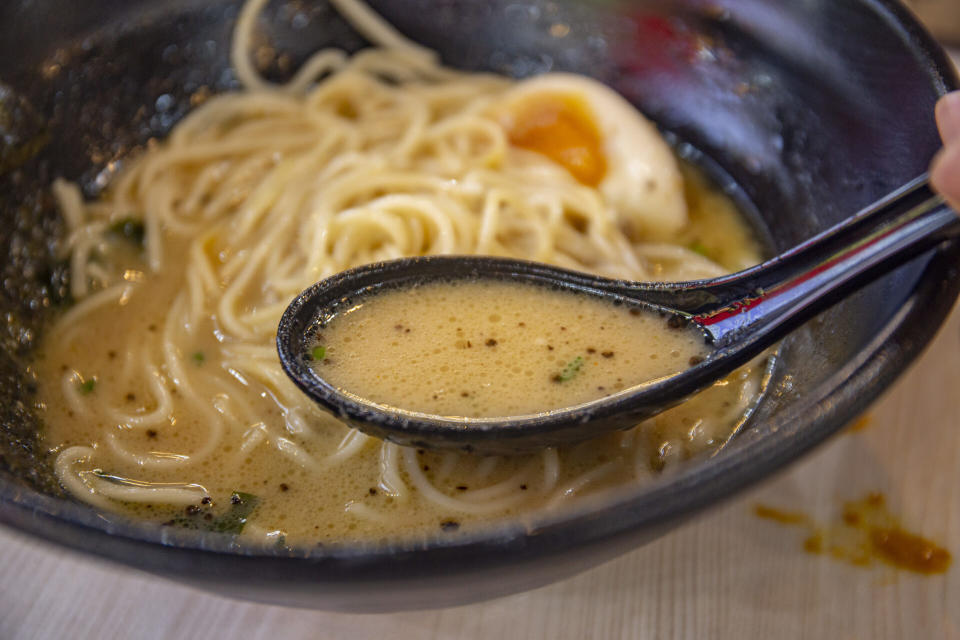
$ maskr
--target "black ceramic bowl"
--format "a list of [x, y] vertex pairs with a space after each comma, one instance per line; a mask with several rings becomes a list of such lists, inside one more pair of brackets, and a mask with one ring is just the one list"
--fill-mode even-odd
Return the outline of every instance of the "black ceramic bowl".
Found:
[[[63, 229], [49, 196], [49, 184], [57, 175], [80, 181], [93, 197], [114, 171], [113, 161], [165, 132], [188, 110], [190, 95], [204, 85], [220, 92], [236, 86], [227, 61], [227, 42], [239, 6], [234, 2], [104, 0], [81, 4], [49, 0], [13, 0], [0, 7], [0, 308], [6, 319], [0, 352], [0, 521], [40, 538], [230, 595], [277, 603], [352, 611], [444, 606], [506, 594], [560, 579], [634, 548], [801, 456], [856, 416], [896, 378], [930, 340], [958, 293], [956, 243], [942, 246], [837, 306], [786, 340], [768, 394], [742, 433], [720, 453], [648, 486], [621, 492], [534, 524], [506, 523], [470, 537], [397, 542], [385, 545], [274, 551], [245, 546], [226, 536], [154, 527], [105, 516], [62, 495], [36, 442], [29, 360], [45, 320], [64, 302], [68, 274], [53, 249]], [[683, 153], [696, 149], [723, 179], [753, 202], [774, 250], [783, 249], [821, 230], [924, 171], [939, 144], [932, 117], [935, 99], [958, 84], [943, 53], [901, 6], [889, 0], [678, 0], [671, 2], [380, 1], [372, 3], [403, 32], [438, 51], [450, 65], [522, 76], [550, 70], [570, 70], [595, 76], [616, 88], [660, 124]], [[321, 44], [355, 50], [364, 44], [323, 2], [273, 3], [262, 25], [279, 53], [266, 73], [281, 78]]]

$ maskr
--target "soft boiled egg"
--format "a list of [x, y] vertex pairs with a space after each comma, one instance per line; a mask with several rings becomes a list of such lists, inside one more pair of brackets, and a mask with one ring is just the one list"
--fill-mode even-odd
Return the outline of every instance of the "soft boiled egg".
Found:
[[592, 79], [571, 74], [550, 73], [519, 82], [504, 97], [498, 108], [498, 116], [513, 146], [540, 153], [565, 168], [580, 183], [598, 189], [621, 223], [633, 232], [648, 238], [661, 238], [673, 235], [687, 223], [687, 208], [683, 191], [683, 183], [675, 157], [655, 126], [615, 91]]

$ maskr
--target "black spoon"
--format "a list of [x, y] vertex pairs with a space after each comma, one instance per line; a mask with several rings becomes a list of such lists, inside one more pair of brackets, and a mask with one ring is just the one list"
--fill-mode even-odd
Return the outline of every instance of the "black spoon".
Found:
[[[372, 264], [338, 274], [307, 289], [290, 304], [279, 323], [277, 341], [280, 360], [288, 376], [319, 405], [359, 430], [406, 445], [507, 453], [587, 439], [608, 431], [626, 428], [675, 405], [755, 357], [806, 320], [866, 284], [960, 232], [960, 219], [921, 177], [841, 223], [781, 255], [745, 271], [711, 280], [679, 283], [644, 283], [607, 279], [532, 262], [482, 257], [424, 257]], [[311, 364], [309, 354], [315, 329], [362, 296], [386, 287], [408, 287], [430, 281], [448, 281], [481, 277], [544, 284], [621, 302], [641, 303], [691, 322], [702, 330], [714, 351], [701, 363], [679, 373], [573, 407], [526, 416], [499, 418], [468, 418], [437, 416], [385, 407], [345, 394], [320, 377]]]

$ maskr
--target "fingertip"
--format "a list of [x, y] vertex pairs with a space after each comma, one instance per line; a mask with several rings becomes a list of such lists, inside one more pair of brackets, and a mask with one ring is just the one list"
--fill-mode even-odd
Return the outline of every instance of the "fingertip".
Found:
[[960, 211], [960, 145], [954, 145], [951, 147], [947, 147], [938, 152], [931, 163], [930, 176], [930, 182], [934, 189], [942, 195], [954, 209]]
[[960, 140], [960, 91], [955, 91], [940, 98], [935, 107], [935, 115], [938, 128], [942, 139], [944, 143], [954, 140]]

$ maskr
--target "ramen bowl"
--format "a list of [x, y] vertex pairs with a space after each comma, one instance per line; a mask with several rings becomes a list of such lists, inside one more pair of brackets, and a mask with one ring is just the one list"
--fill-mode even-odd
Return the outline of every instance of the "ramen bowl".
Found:
[[[0, 303], [7, 322], [0, 349], [0, 521], [33, 537], [227, 595], [286, 605], [356, 611], [441, 607], [500, 596], [559, 580], [633, 549], [789, 464], [842, 428], [890, 385], [931, 339], [958, 295], [960, 246], [946, 243], [840, 303], [787, 338], [780, 348], [767, 391], [736, 437], [720, 450], [642, 486], [620, 488], [555, 513], [493, 524], [464, 535], [295, 548], [254, 545], [227, 535], [163, 527], [106, 515], [65, 496], [38, 441], [31, 356], [46, 321], [66, 303], [68, 272], [55, 244], [65, 231], [48, 188], [58, 175], [78, 181], [89, 198], [104, 188], [125, 156], [164, 134], [188, 111], [199, 88], [223, 91], [238, 87], [228, 60], [228, 40], [240, 5], [232, 1], [92, 2], [69, 11], [53, 0], [8, 2], [0, 11], [0, 201], [3, 288]], [[772, 254], [808, 238], [925, 171], [939, 143], [932, 116], [935, 100], [958, 84], [944, 53], [898, 3], [876, 0], [842, 0], [772, 4], [763, 0], [678, 0], [674, 2], [372, 2], [399, 30], [438, 52], [452, 66], [519, 76], [562, 70], [589, 74], [613, 87], [658, 123], [679, 154], [699, 164], [739, 200]], [[354, 51], [365, 44], [327, 5], [274, 2], [265, 15], [264, 73], [275, 80], [288, 76], [309, 53], [326, 44]]]

